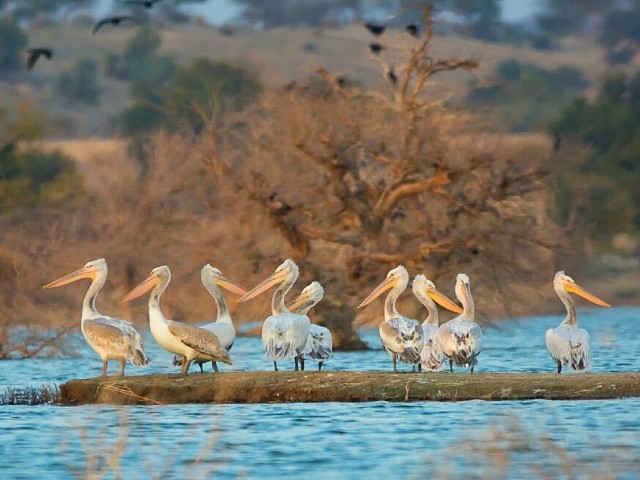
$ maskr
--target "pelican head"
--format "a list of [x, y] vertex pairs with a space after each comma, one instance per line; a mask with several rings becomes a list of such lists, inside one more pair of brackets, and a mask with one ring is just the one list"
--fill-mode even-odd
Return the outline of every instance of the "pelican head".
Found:
[[125, 303], [141, 296], [159, 284], [163, 284], [166, 286], [169, 282], [171, 278], [171, 273], [169, 267], [165, 265], [154, 268], [146, 279], [130, 291], [119, 303]]
[[367, 305], [380, 295], [386, 291], [395, 288], [397, 288], [400, 293], [407, 287], [409, 278], [408, 272], [404, 266], [400, 265], [389, 271], [386, 277], [370, 294], [357, 308], [361, 308]]
[[107, 263], [104, 258], [99, 258], [101, 259], [94, 260], [87, 263], [81, 268], [77, 270], [43, 286], [42, 288], [52, 288], [62, 286], [84, 278], [88, 278], [93, 280], [100, 276], [106, 277], [108, 270]]
[[469, 276], [463, 273], [459, 273], [456, 278], [455, 292], [458, 299], [465, 298], [467, 296], [471, 296], [471, 288]]
[[283, 263], [278, 266], [272, 275], [267, 278], [241, 297], [237, 302], [243, 302], [252, 299], [275, 285], [287, 282], [293, 283], [297, 277], [299, 271], [298, 267], [294, 261], [290, 259], [286, 259]]
[[320, 282], [314, 281], [303, 289], [296, 299], [286, 308], [293, 312], [299, 312], [303, 311], [306, 315], [306, 312], [321, 301], [324, 295], [324, 290]]
[[588, 292], [578, 285], [575, 282], [572, 278], [564, 273], [564, 271], [558, 271], [555, 276], [553, 283], [555, 291], [561, 296], [563, 292], [572, 293], [576, 294], [597, 305], [610, 308], [612, 306], [594, 295]]
[[417, 298], [420, 298], [425, 295], [430, 298], [442, 307], [455, 313], [462, 313], [463, 311], [460, 307], [443, 294], [437, 290], [433, 282], [428, 279], [422, 274], [417, 274], [412, 283], [412, 291]]
[[243, 295], [247, 293], [247, 290], [222, 274], [220, 270], [207, 263], [201, 270], [201, 282], [205, 285], [209, 285], [214, 284], [225, 289], [226, 290], [239, 295]]

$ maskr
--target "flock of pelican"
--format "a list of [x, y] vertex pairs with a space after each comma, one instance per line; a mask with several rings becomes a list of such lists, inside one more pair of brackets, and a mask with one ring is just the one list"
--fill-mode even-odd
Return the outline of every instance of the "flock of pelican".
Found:
[[[129, 302], [151, 291], [148, 302], [150, 332], [158, 345], [174, 355], [174, 365], [181, 367], [181, 373], [185, 375], [194, 361], [203, 372], [203, 364], [212, 362], [213, 371], [218, 372], [217, 362], [232, 364], [229, 352], [235, 341], [236, 331], [221, 289], [241, 296], [237, 302], [245, 302], [276, 286], [271, 303], [272, 314], [263, 321], [262, 341], [266, 358], [272, 361], [277, 372], [277, 363], [293, 358], [295, 370], [304, 370], [305, 359], [317, 361], [319, 371], [332, 354], [332, 335], [328, 329], [310, 322], [308, 312], [323, 299], [324, 289], [316, 280], [306, 287], [288, 306], [284, 298], [298, 278], [298, 266], [288, 258], [267, 278], [250, 290], [244, 288], [207, 263], [201, 270], [201, 281], [217, 305], [217, 319], [199, 327], [167, 319], [162, 312], [160, 299], [170, 282], [171, 274], [168, 266], [155, 267], [147, 278], [125, 295], [121, 302]], [[398, 266], [388, 272], [385, 278], [357, 307], [362, 308], [387, 291], [383, 319], [379, 327], [380, 338], [393, 363], [393, 372], [397, 371], [398, 360], [424, 371], [442, 371], [448, 365], [453, 372], [453, 365], [470, 368], [472, 373], [482, 350], [483, 333], [475, 318], [475, 308], [469, 277], [463, 273], [456, 275], [455, 294], [462, 308], [436, 289], [434, 283], [421, 274], [416, 275], [412, 283], [413, 294], [429, 312], [424, 322], [402, 316], [396, 308], [396, 301], [409, 285], [409, 274], [405, 267]], [[96, 297], [106, 281], [108, 269], [105, 259], [98, 259], [87, 263], [84, 267], [47, 284], [43, 288], [59, 287], [81, 279], [90, 278], [91, 283], [84, 297], [81, 320], [81, 330], [88, 344], [102, 359], [102, 376], [107, 376], [108, 360], [120, 361], [121, 365], [120, 375], [124, 375], [126, 361], [139, 366], [149, 364], [140, 333], [130, 322], [101, 314], [96, 307]], [[554, 290], [567, 309], [566, 318], [559, 326], [546, 331], [546, 346], [560, 374], [564, 365], [576, 370], [589, 370], [591, 361], [590, 340], [588, 332], [578, 326], [576, 309], [571, 292], [603, 308], [610, 305], [581, 287], [562, 271], [558, 271], [553, 282]], [[460, 315], [440, 326], [437, 305]]]

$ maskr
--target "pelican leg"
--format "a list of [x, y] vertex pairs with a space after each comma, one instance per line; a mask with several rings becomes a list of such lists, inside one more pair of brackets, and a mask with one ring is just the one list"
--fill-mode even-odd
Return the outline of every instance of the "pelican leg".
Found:
[[214, 361], [212, 361], [212, 366], [215, 373], [219, 373], [218, 366], [217, 368], [217, 363]]
[[204, 373], [203, 367], [203, 363], [199, 362], [198, 365], [200, 369], [200, 372], [203, 373]]
[[181, 374], [186, 375], [190, 366], [192, 362], [192, 360], [187, 360], [186, 356], [183, 362], [181, 370]]
[[420, 363], [418, 363], [418, 372], [422, 372], [422, 364]]
[[470, 373], [473, 373], [474, 369], [474, 368], [472, 365], [471, 368]]
[[272, 362], [274, 363], [274, 371], [278, 371], [278, 369], [276, 361]]
[[450, 372], [453, 373], [453, 362], [451, 358], [449, 358], [449, 360]]
[[124, 359], [122, 360], [121, 361], [121, 370], [120, 375], [123, 376], [125, 375], [125, 370], [126, 360]]
[[294, 371], [298, 371], [299, 369], [299, 360], [297, 356], [295, 357], [294, 358]]
[[397, 360], [396, 355], [394, 355], [392, 356], [393, 366], [393, 372], [397, 372], [397, 368], [396, 364]]
[[321, 370], [323, 363], [321, 360], [318, 365], [318, 371], [322, 371]]
[[561, 373], [562, 367], [562, 363], [560, 361], [556, 361], [557, 367], [557, 372], [558, 374]]
[[304, 359], [301, 355], [300, 357], [300, 363], [301, 369], [303, 372], [305, 368], [304, 367]]
[[103, 360], [103, 365], [102, 372], [101, 376], [104, 377], [108, 376], [107, 375], [107, 360]]

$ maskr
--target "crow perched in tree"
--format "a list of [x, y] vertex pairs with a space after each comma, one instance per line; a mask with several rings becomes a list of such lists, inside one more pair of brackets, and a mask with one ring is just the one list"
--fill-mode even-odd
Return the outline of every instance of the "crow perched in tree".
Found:
[[370, 51], [374, 54], [379, 54], [384, 48], [385, 47], [378, 43], [371, 43], [369, 46]]
[[41, 47], [37, 47], [35, 48], [31, 48], [27, 50], [28, 55], [27, 62], [27, 70], [31, 70], [39, 58], [40, 56], [44, 56], [48, 59], [51, 59], [53, 55], [53, 50], [49, 48]]
[[152, 8], [154, 4], [159, 2], [162, 0], [126, 0], [125, 2], [126, 4], [139, 5], [144, 7], [148, 9]]
[[405, 29], [408, 34], [412, 36], [417, 38], [419, 33], [419, 29], [417, 25], [413, 24], [408, 24]]
[[383, 25], [376, 24], [368, 22], [364, 24], [365, 28], [372, 34], [376, 36], [379, 36], [384, 33], [386, 27]]
[[136, 24], [139, 23], [135, 17], [126, 15], [119, 16], [115, 16], [107, 17], [99, 21], [94, 27], [92, 33], [96, 34], [99, 29], [103, 26], [109, 24], [114, 25], [118, 25], [124, 21], [130, 21]]

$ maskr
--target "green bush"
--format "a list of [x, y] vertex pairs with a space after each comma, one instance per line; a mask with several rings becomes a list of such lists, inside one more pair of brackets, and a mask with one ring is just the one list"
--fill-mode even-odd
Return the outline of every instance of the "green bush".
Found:
[[84, 58], [77, 61], [71, 69], [63, 72], [59, 75], [56, 88], [58, 94], [67, 99], [82, 103], [89, 105], [99, 105], [100, 89], [98, 83], [98, 65], [96, 61], [90, 58]]
[[0, 70], [13, 70], [18, 69], [21, 65], [21, 53], [28, 43], [28, 38], [18, 24], [10, 19], [0, 19]]

